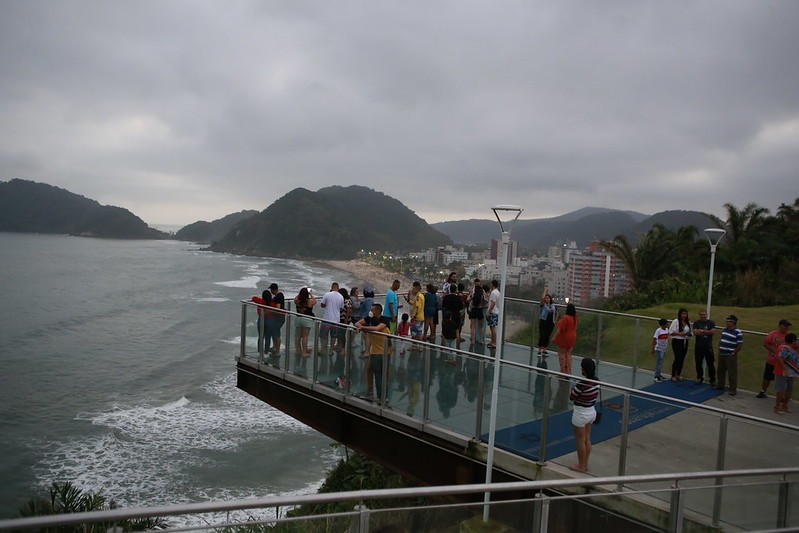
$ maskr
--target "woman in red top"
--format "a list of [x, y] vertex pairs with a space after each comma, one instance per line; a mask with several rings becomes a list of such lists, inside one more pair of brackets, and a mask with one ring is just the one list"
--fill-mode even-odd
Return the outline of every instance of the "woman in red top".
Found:
[[577, 324], [576, 309], [574, 304], [569, 303], [566, 307], [565, 314], [558, 322], [556, 328], [556, 332], [552, 340], [558, 347], [558, 354], [560, 366], [560, 372], [567, 374], [572, 374], [572, 354], [576, 341], [576, 330]]

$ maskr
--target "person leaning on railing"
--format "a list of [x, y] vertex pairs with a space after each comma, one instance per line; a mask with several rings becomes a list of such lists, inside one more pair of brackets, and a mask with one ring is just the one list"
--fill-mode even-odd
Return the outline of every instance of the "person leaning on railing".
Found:
[[369, 360], [378, 402], [382, 399], [383, 379], [382, 373], [384, 359], [385, 347], [388, 339], [379, 333], [390, 333], [389, 327], [390, 321], [388, 317], [382, 316], [383, 310], [382, 306], [378, 303], [373, 303], [371, 312], [368, 317], [360, 320], [353, 326], [359, 331], [366, 331], [370, 339], [370, 345]]

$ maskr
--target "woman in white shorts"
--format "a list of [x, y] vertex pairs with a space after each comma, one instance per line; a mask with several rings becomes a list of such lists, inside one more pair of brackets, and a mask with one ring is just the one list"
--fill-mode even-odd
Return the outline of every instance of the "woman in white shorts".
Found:
[[[595, 404], [599, 393], [599, 385], [582, 379], [571, 388], [570, 399], [574, 404], [572, 423], [577, 446], [578, 463], [568, 467], [574, 471], [583, 472], [588, 471], [588, 462], [591, 451], [591, 444], [590, 435], [592, 425], [596, 418]], [[596, 380], [596, 365], [593, 359], [584, 358], [581, 363], [581, 371], [583, 376], [590, 380]]]

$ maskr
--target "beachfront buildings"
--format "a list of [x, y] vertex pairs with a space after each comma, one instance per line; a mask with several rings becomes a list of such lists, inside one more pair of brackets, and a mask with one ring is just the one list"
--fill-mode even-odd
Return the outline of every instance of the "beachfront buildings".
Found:
[[625, 266], [617, 257], [610, 253], [602, 250], [598, 243], [594, 243], [582, 252], [577, 254], [571, 254], [568, 269], [568, 285], [567, 292], [575, 304], [584, 305], [602, 299], [610, 298], [624, 293], [630, 290], [629, 276]]
[[[597, 241], [581, 251], [573, 240], [551, 246], [541, 255], [536, 254], [520, 257], [518, 243], [510, 241], [506, 283], [510, 286], [529, 287], [537, 285], [546, 287], [556, 300], [562, 302], [568, 299], [578, 305], [586, 305], [630, 291], [629, 276], [623, 263], [613, 255], [603, 250]], [[464, 248], [450, 245], [407, 254], [405, 258], [426, 264], [425, 275], [430, 275], [432, 269], [442, 280], [448, 269], [458, 265], [467, 278], [477, 277], [483, 280], [500, 279], [501, 267], [497, 259], [499, 244], [495, 239], [488, 249], [468, 251]], [[399, 260], [399, 266], [403, 265], [400, 256], [394, 255], [393, 260]], [[413, 262], [409, 261], [404, 266], [409, 267]]]

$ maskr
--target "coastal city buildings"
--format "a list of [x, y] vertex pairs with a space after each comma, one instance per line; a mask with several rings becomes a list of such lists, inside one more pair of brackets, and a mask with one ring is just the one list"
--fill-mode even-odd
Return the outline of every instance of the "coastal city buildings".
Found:
[[[511, 240], [509, 248], [506, 284], [512, 287], [546, 286], [555, 299], [563, 302], [566, 298], [578, 305], [585, 305], [625, 293], [630, 289], [629, 276], [623, 263], [613, 255], [604, 251], [596, 241], [581, 251], [575, 241], [562, 242], [548, 247], [543, 253], [529, 253], [521, 256], [518, 242]], [[389, 257], [393, 264], [388, 266], [399, 268], [413, 277], [414, 267], [426, 276], [438, 274], [443, 281], [445, 274], [452, 270], [462, 272], [467, 278], [500, 279], [501, 266], [498, 262], [499, 242], [493, 239], [488, 249], [476, 249], [450, 245], [413, 252], [402, 256], [395, 254], [388, 256], [370, 253], [369, 257]]]

